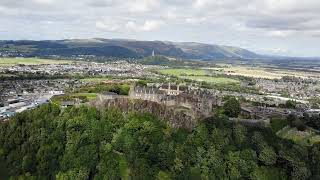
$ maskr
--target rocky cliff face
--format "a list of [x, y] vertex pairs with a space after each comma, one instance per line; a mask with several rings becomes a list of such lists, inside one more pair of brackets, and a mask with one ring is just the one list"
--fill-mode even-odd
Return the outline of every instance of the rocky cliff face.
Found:
[[101, 109], [110, 108], [118, 108], [124, 112], [131, 112], [150, 113], [169, 123], [172, 127], [177, 128], [183, 128], [188, 130], [192, 130], [195, 127], [198, 120], [204, 118], [202, 115], [196, 113], [189, 110], [176, 108], [177, 107], [169, 107], [163, 104], [151, 101], [135, 99], [131, 99], [123, 97], [118, 97], [120, 98], [98, 100], [90, 103], [90, 105], [97, 107]]

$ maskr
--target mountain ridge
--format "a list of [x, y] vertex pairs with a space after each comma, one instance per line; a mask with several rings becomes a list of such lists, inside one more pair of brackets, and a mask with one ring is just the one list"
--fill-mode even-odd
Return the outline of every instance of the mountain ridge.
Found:
[[147, 41], [127, 39], [113, 39], [93, 38], [91, 39], [76, 39], [54, 40], [45, 40], [39, 41], [25, 40], [11, 41], [13, 40], [0, 41], [0, 55], [19, 56], [57, 56], [71, 56], [84, 55], [107, 56], [121, 57], [142, 58], [152, 55], [153, 50], [158, 55], [186, 59], [195, 60], [226, 59], [237, 59], [258, 58], [260, 56], [250, 51], [236, 47], [215, 45], [192, 42], [182, 42], [160, 41]]
[[[0, 41], [0, 56], [23, 57], [48, 57], [53, 56], [70, 57], [84, 55], [88, 55], [100, 57], [138, 58], [142, 58], [151, 56], [153, 51], [158, 55], [177, 58], [181, 59], [209, 61], [214, 60], [260, 60], [277, 59], [281, 60], [291, 58], [291, 57], [261, 55], [246, 49], [233, 46], [230, 46], [211, 44], [192, 42], [183, 42], [161, 41], [156, 40], [154, 41], [148, 41], [129, 39], [115, 39], [93, 38], [91, 39], [75, 39], [53, 40], [43, 40], [39, 41], [27, 40], [4, 40]], [[310, 58], [314, 60], [318, 58]]]

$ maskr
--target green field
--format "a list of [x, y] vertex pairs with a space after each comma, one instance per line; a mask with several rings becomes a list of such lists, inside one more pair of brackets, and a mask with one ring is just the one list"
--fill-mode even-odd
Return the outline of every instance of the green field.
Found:
[[0, 77], [17, 77], [17, 75], [11, 74], [4, 74], [0, 73]]
[[0, 58], [0, 66], [6, 66], [23, 65], [33, 65], [50, 64], [61, 64], [70, 63], [73, 61], [59, 60], [42, 59], [34, 58]]
[[78, 98], [82, 100], [83, 102], [87, 102], [93, 100], [95, 100], [96, 99], [98, 95], [95, 93], [71, 93], [73, 94], [68, 94], [64, 95], [54, 96], [51, 100], [51, 102], [57, 105], [59, 105], [62, 103], [60, 102], [67, 101], [73, 101]]
[[237, 80], [229, 78], [224, 77], [212, 76], [207, 76], [211, 74], [206, 72], [206, 70], [198, 69], [182, 69], [184, 68], [178, 69], [163, 69], [158, 71], [163, 74], [176, 76], [183, 79], [187, 79], [191, 80], [207, 82], [209, 83], [221, 85], [219, 84], [238, 84], [241, 83]]
[[108, 80], [110, 80], [110, 78], [106, 77], [104, 78], [85, 78], [80, 80], [83, 82], [92, 82], [97, 83], [102, 82]]
[[277, 132], [277, 135], [282, 138], [291, 140], [298, 144], [305, 145], [309, 146], [320, 142], [320, 135], [316, 134], [316, 133], [309, 130], [303, 131], [299, 131], [295, 128], [292, 128], [288, 126]]
[[270, 124], [271, 122], [271, 127], [273, 131], [274, 132], [276, 133], [285, 127], [289, 124], [287, 120], [286, 119], [276, 118], [272, 118]]
[[197, 81], [201, 81], [215, 84], [238, 84], [239, 82], [239, 81], [234, 79], [221, 77], [202, 76], [180, 76], [180, 78], [193, 80]]
[[73, 97], [76, 97], [83, 96], [87, 98], [89, 100], [95, 100], [97, 98], [97, 94], [95, 93], [75, 93], [70, 95]]
[[181, 69], [183, 68], [179, 69], [178, 68], [174, 69], [165, 69], [159, 70], [160, 73], [168, 75], [179, 76], [193, 76], [191, 75], [200, 76], [205, 76], [206, 74], [205, 70], [197, 69]]

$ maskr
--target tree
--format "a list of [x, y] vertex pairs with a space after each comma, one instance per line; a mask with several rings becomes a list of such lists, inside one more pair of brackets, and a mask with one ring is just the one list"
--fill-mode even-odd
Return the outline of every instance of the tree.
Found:
[[310, 154], [311, 167], [312, 173], [312, 177], [313, 175], [312, 179], [320, 179], [320, 144], [317, 144], [313, 147], [312, 148]]
[[292, 127], [296, 127], [299, 131], [304, 131], [306, 128], [305, 122], [304, 120], [299, 118], [295, 115], [293, 114], [289, 114], [287, 118], [288, 121], [290, 126]]
[[[164, 122], [149, 114], [132, 113], [126, 114], [114, 109], [101, 110], [91, 107], [80, 107], [66, 108], [63, 112], [57, 107], [50, 105], [45, 105], [35, 109], [19, 114], [6, 123], [0, 123], [0, 158], [10, 170], [11, 179], [113, 179], [240, 179], [292, 179], [319, 179], [320, 145], [315, 145], [311, 147], [305, 147], [278, 138], [270, 128], [247, 127], [225, 120], [226, 116], [220, 113], [209, 121], [201, 121], [192, 132], [181, 129], [174, 129]], [[293, 122], [298, 119], [293, 117]]]
[[293, 122], [299, 118], [294, 114], [292, 113], [288, 115], [287, 118], [288, 121], [290, 126], [292, 127], [293, 126]]
[[143, 80], [140, 80], [136, 82], [136, 86], [145, 87], [147, 86], [147, 81]]
[[295, 127], [300, 131], [304, 131], [306, 128], [305, 123], [300, 119], [296, 119], [296, 120], [292, 122], [292, 126]]
[[267, 146], [262, 149], [262, 150], [259, 154], [259, 160], [263, 162], [266, 165], [271, 165], [275, 164], [277, 159], [277, 155], [274, 151], [272, 147], [268, 146]]
[[283, 171], [280, 169], [272, 167], [263, 166], [255, 168], [251, 175], [250, 179], [255, 180], [271, 180], [269, 179], [275, 180], [279, 180], [288, 179], [286, 173], [285, 175], [285, 171]]
[[170, 180], [171, 178], [170, 179], [170, 174], [168, 172], [160, 171], [158, 174], [156, 179], [159, 180]]
[[296, 102], [291, 100], [287, 100], [289, 101], [286, 101], [285, 106], [287, 108], [291, 108], [292, 109], [296, 107]]
[[74, 179], [81, 180], [85, 180], [89, 178], [89, 172], [85, 169], [74, 169], [70, 170], [66, 172], [60, 172], [56, 175], [56, 179], [59, 180], [76, 180]]
[[225, 103], [223, 107], [224, 109], [224, 113], [229, 117], [238, 117], [239, 113], [240, 115], [241, 109], [240, 104], [238, 100], [237, 99], [233, 97], [234, 98], [229, 98]]
[[246, 140], [247, 130], [245, 126], [238, 124], [234, 124], [233, 127], [232, 131], [233, 139], [236, 145], [239, 147], [245, 142], [246, 142]]

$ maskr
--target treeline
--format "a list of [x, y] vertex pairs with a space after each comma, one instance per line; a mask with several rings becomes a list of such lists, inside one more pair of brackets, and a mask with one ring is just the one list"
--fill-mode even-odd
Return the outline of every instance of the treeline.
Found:
[[310, 127], [316, 130], [316, 131], [320, 131], [320, 116], [319, 114], [315, 115], [310, 115], [306, 113], [304, 113], [302, 117], [299, 117], [294, 114], [290, 114], [287, 118], [287, 120], [288, 124], [292, 127], [296, 127], [298, 130], [303, 131], [309, 127]]
[[0, 81], [4, 81], [21, 80], [34, 80], [51, 79], [71, 79], [72, 77], [71, 75], [63, 74], [57, 74], [53, 75], [44, 73], [22, 73], [10, 72], [6, 72], [8, 73], [0, 74]]
[[128, 95], [130, 90], [130, 85], [128, 84], [122, 83], [124, 84], [113, 84], [100, 83], [92, 85], [93, 84], [91, 84], [83, 86], [74, 91], [74, 93], [98, 93], [111, 92], [115, 93], [119, 95]]
[[108, 109], [100, 111], [95, 108], [85, 106], [68, 108], [63, 111], [57, 106], [48, 104], [31, 111], [21, 113], [12, 118], [9, 122], [0, 124], [0, 155], [2, 162], [5, 162], [12, 179], [18, 178], [25, 179], [56, 179], [60, 180], [111, 179], [241, 179], [320, 179], [320, 144], [312, 147], [304, 147], [279, 138], [269, 129], [250, 128], [229, 122], [224, 115], [219, 114], [213, 119], [208, 119], [199, 124], [191, 133], [181, 129], [174, 129], [151, 115], [130, 113], [126, 115], [115, 109]]

